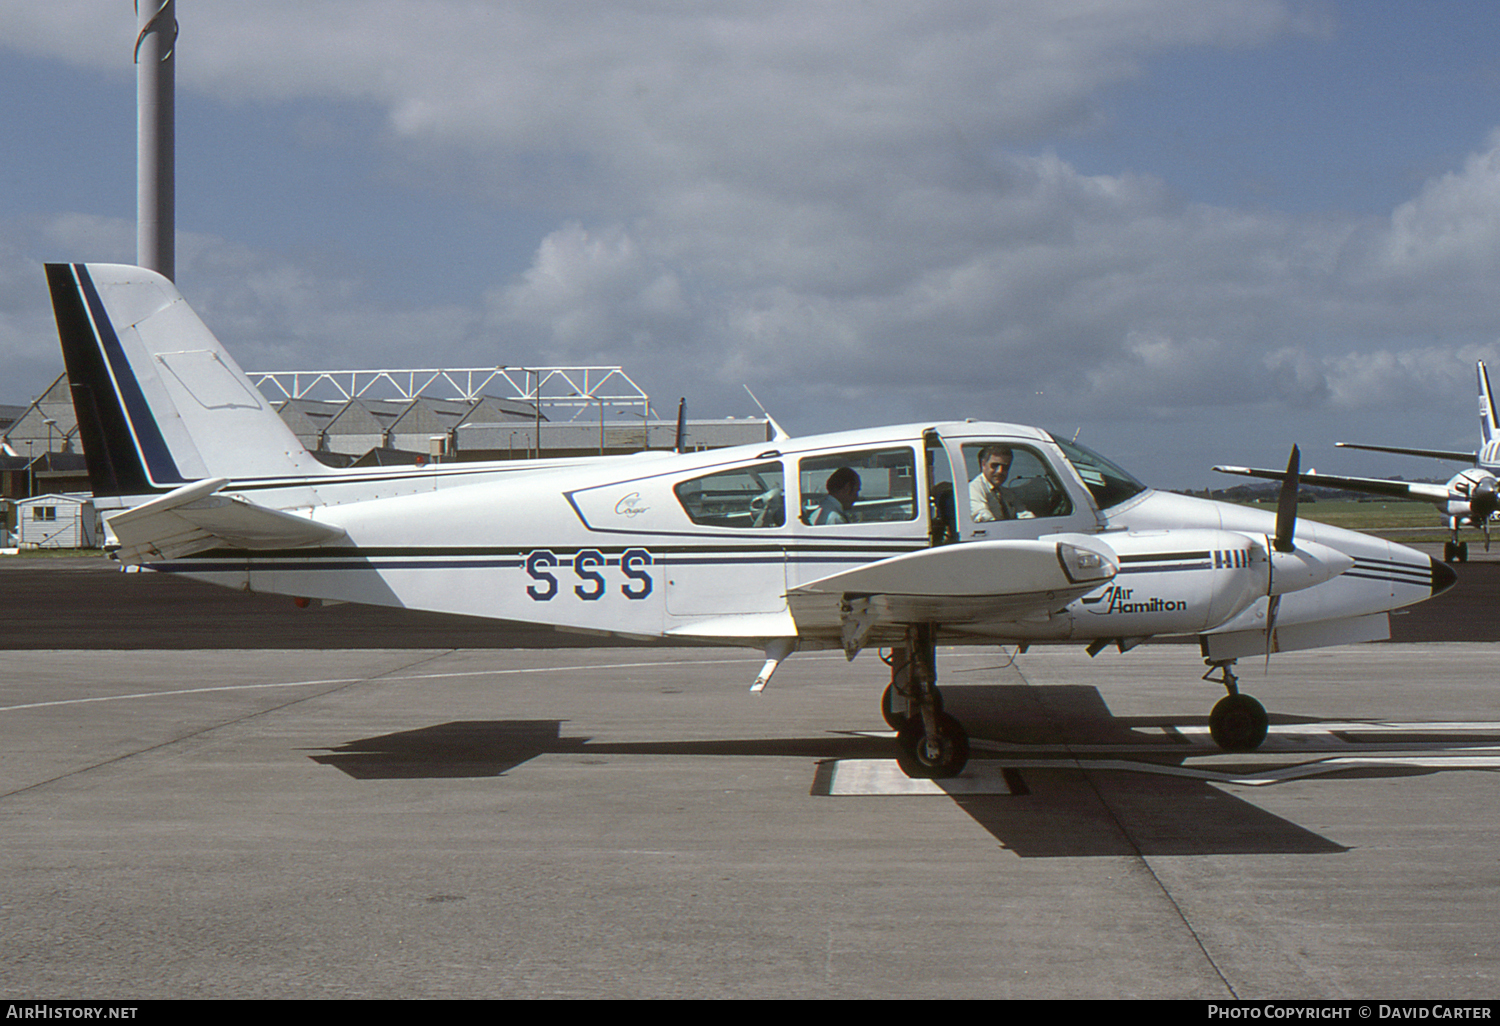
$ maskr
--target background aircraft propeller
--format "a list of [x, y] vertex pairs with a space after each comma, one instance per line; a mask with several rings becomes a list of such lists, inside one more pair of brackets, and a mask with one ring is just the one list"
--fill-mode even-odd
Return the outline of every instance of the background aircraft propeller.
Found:
[[1500, 509], [1500, 481], [1493, 477], [1488, 477], [1476, 482], [1469, 498], [1472, 521], [1482, 528], [1485, 540], [1485, 550], [1490, 551], [1490, 534], [1489, 525], [1491, 517]]

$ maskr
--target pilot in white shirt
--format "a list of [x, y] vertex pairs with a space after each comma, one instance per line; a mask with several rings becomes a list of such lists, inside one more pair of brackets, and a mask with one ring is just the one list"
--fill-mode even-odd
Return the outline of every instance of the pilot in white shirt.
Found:
[[1008, 473], [1013, 456], [1011, 447], [1000, 445], [987, 445], [980, 450], [979, 457], [980, 472], [970, 483], [969, 489], [972, 521], [977, 522], [1007, 520], [1017, 518], [1016, 506], [1006, 494], [1002, 485]]

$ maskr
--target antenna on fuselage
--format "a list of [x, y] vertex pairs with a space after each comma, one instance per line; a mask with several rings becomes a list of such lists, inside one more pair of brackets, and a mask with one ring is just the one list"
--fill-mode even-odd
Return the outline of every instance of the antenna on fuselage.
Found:
[[774, 433], [772, 441], [780, 441], [790, 439], [790, 435], [777, 423], [747, 385], [742, 385], [755, 403], [773, 429]]
[[676, 425], [674, 452], [679, 453], [684, 452], [685, 430], [685, 397], [680, 397]]

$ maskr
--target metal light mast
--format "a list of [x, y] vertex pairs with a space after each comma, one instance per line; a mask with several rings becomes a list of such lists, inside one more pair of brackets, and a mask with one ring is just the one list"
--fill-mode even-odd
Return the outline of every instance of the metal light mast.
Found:
[[136, 0], [138, 32], [133, 56], [137, 67], [138, 110], [138, 202], [137, 263], [171, 278], [175, 277], [175, 229], [174, 50], [178, 27], [175, 16], [175, 0]]

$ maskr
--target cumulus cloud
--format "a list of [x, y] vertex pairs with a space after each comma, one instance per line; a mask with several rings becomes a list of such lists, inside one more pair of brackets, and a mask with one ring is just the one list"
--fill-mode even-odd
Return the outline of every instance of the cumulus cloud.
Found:
[[682, 285], [674, 272], [659, 261], [644, 256], [630, 234], [618, 227], [591, 233], [574, 222], [546, 237], [538, 249], [535, 261], [520, 281], [490, 294], [491, 318], [501, 326], [527, 329], [556, 361], [601, 363], [618, 361], [628, 355], [651, 357], [654, 351], [678, 339], [690, 313]]
[[1458, 276], [1464, 279], [1475, 274], [1492, 275], [1500, 260], [1496, 244], [1500, 237], [1500, 133], [1491, 136], [1489, 150], [1469, 156], [1461, 170], [1445, 174], [1427, 183], [1418, 195], [1394, 210], [1378, 258], [1389, 275], [1431, 280]]
[[[915, 0], [899, 4], [852, 4], [837, 0], [757, 0], [704, 5], [566, 0], [545, 4], [408, 3], [403, 0], [269, 0], [251, 5], [225, 0], [196, 0], [180, 9], [179, 83], [232, 99], [293, 100], [308, 97], [366, 100], [385, 110], [390, 133], [416, 147], [480, 148], [514, 160], [513, 172], [582, 162], [599, 168], [590, 184], [637, 192], [711, 180], [732, 180], [788, 195], [867, 179], [870, 159], [884, 159], [900, 174], [961, 139], [981, 153], [1002, 139], [1037, 138], [1087, 121], [1099, 87], [1137, 73], [1146, 55], [1187, 45], [1250, 45], [1289, 29], [1293, 17], [1273, 0], [969, 0]], [[134, 35], [119, 13], [100, 19], [95, 0], [58, 0], [9, 12], [8, 44], [92, 65], [120, 68], [119, 45]]]

